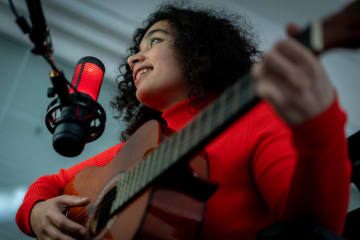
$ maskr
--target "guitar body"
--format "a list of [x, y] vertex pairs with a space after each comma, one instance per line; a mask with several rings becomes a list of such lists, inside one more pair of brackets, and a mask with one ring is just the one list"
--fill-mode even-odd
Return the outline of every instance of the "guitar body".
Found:
[[[103, 167], [87, 167], [78, 173], [65, 188], [63, 194], [89, 197], [91, 201], [86, 207], [78, 207], [70, 209], [68, 217], [75, 221], [80, 223], [88, 228], [92, 239], [113, 239], [117, 240], [138, 239], [195, 239], [200, 233], [201, 222], [204, 216], [205, 208], [205, 202], [189, 195], [177, 186], [182, 186], [182, 179], [175, 179], [182, 175], [165, 174], [176, 177], [164, 176], [140, 193], [128, 204], [113, 216], [108, 219], [101, 219], [104, 226], [100, 229], [94, 226], [94, 222], [99, 222], [99, 211], [109, 211], [113, 197], [111, 191], [127, 172], [136, 166], [161, 143], [161, 140], [165, 134], [161, 131], [160, 123], [156, 121], [149, 121], [138, 129], [110, 163]], [[190, 171], [205, 180], [208, 176], [207, 160], [200, 155], [196, 155], [189, 163]], [[99, 205], [100, 202], [108, 201], [109, 205]]]

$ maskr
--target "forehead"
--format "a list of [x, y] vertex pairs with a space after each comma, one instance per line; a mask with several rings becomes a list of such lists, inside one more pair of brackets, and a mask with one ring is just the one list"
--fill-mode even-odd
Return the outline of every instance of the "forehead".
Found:
[[169, 34], [170, 32], [170, 25], [168, 21], [166, 20], [162, 20], [160, 21], [159, 21], [155, 23], [148, 29], [143, 38], [143, 39], [147, 37], [146, 36], [154, 30], [157, 29], [161, 29], [167, 31]]

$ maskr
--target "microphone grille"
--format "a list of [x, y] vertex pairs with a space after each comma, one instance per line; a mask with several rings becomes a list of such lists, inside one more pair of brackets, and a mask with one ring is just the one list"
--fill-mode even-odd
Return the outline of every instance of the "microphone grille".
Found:
[[[86, 94], [93, 98], [96, 101], [98, 97], [100, 90], [102, 82], [104, 76], [105, 68], [101, 61], [93, 57], [85, 57], [80, 59], [76, 68], [72, 81], [73, 86], [75, 87], [78, 92], [81, 92]], [[70, 88], [70, 93], [74, 92]]]

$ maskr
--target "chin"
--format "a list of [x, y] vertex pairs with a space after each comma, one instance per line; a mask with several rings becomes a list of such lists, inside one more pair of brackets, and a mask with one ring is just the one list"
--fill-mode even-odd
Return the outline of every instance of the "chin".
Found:
[[163, 105], [158, 97], [154, 97], [156, 96], [156, 94], [152, 94], [148, 92], [140, 91], [142, 90], [137, 90], [136, 93], [136, 98], [142, 103], [146, 106], [150, 108], [155, 110], [160, 111], [162, 110], [162, 105]]

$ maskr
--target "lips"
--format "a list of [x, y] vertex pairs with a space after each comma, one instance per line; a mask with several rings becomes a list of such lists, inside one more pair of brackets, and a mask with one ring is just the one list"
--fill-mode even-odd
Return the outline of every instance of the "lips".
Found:
[[143, 69], [139, 71], [138, 72], [136, 76], [136, 79], [140, 79], [140, 77], [144, 75], [146, 73], [152, 70], [148, 68], [144, 68], [146, 69]]
[[154, 69], [150, 66], [143, 66], [141, 67], [140, 67], [133, 72], [133, 77], [134, 81], [136, 81], [142, 77], [140, 76], [142, 76], [147, 73], [153, 70]]

